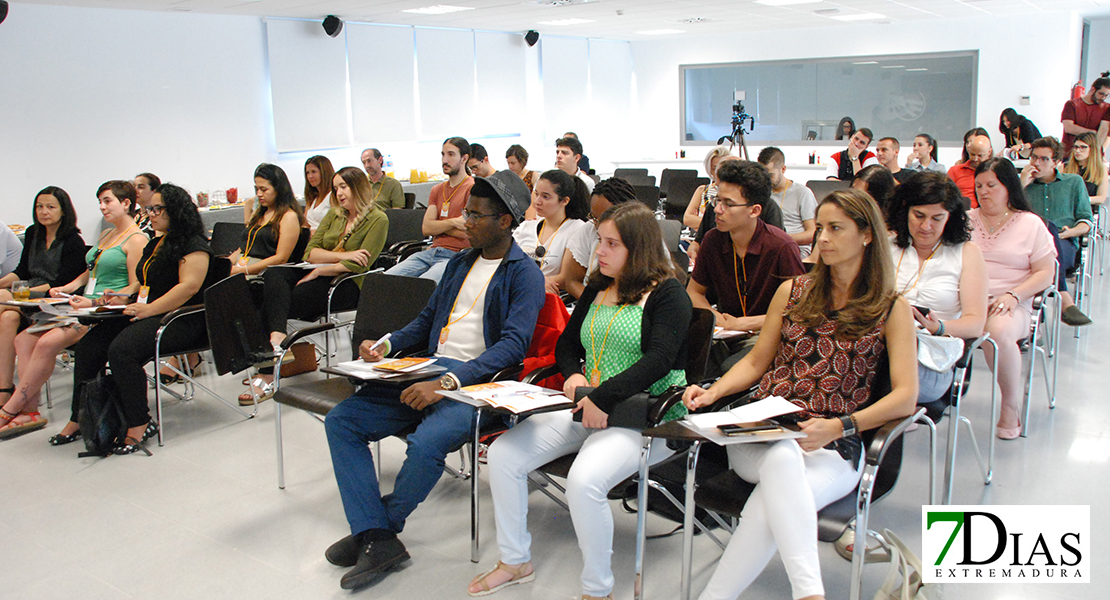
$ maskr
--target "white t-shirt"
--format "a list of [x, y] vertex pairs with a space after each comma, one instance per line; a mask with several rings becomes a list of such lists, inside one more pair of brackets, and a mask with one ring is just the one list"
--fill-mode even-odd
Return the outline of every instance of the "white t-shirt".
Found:
[[6, 275], [13, 272], [19, 264], [22, 254], [23, 246], [18, 237], [6, 224], [0, 221], [0, 276]]
[[[783, 223], [785, 231], [790, 234], [802, 233], [805, 229], [803, 221], [815, 219], [817, 203], [813, 192], [806, 186], [800, 184], [796, 181], [792, 181], [790, 186], [781, 193], [772, 192], [772, 197], [779, 205], [782, 210]], [[811, 253], [811, 245], [799, 245], [803, 259]]]
[[948, 320], [960, 318], [962, 311], [959, 293], [959, 283], [962, 270], [963, 244], [953, 245], [941, 244], [922, 267], [917, 251], [911, 247], [903, 249], [892, 244], [892, 259], [897, 270], [895, 290], [906, 298], [911, 305], [929, 308], [932, 315], [941, 320]]
[[583, 181], [586, 185], [588, 190], [591, 194], [595, 184], [594, 180], [585, 172], [583, 170], [579, 169], [576, 174], [577, 177]]
[[486, 293], [492, 278], [502, 261], [501, 259], [484, 259], [479, 255], [460, 289], [444, 330], [448, 332], [446, 341], [441, 341], [435, 354], [462, 361], [468, 361], [476, 358], [486, 350], [483, 325], [484, 319]]
[[[588, 223], [580, 220], [567, 218], [555, 231], [544, 246], [545, 251], [540, 263], [541, 270], [546, 277], [558, 275], [561, 269], [562, 257], [568, 245], [568, 241], [577, 236], [579, 230], [583, 228], [593, 229]], [[538, 235], [546, 220], [542, 219], [526, 221], [514, 230], [513, 236], [517, 243], [528, 256], [535, 259], [538, 245]]]

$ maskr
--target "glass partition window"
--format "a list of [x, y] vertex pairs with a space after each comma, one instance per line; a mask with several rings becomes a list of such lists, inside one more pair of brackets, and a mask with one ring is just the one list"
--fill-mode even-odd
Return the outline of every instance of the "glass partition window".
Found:
[[905, 142], [918, 133], [928, 133], [943, 142], [960, 142], [964, 133], [972, 127], [976, 110], [977, 51], [963, 52], [696, 65], [680, 65], [682, 97], [682, 144], [711, 144], [732, 133], [736, 92], [744, 92], [743, 109], [756, 122], [752, 131], [751, 120], [744, 119], [744, 132], [747, 140], [763, 142], [826, 141], [837, 139], [838, 125], [845, 116], [852, 119], [856, 128], [869, 127], [877, 137], [895, 137]]

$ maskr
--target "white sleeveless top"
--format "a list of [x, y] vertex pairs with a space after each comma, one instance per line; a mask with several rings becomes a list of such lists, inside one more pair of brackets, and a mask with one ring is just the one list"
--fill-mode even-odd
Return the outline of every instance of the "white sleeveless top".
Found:
[[892, 245], [892, 258], [897, 270], [895, 291], [904, 296], [911, 305], [929, 308], [936, 319], [947, 320], [959, 318], [962, 311], [959, 294], [959, 283], [962, 270], [963, 244], [949, 245], [942, 243], [922, 267], [917, 253], [912, 246], [904, 249]]
[[[567, 218], [547, 241], [543, 257], [538, 259], [541, 270], [546, 277], [554, 276], [560, 274], [563, 255], [569, 241], [577, 236], [580, 230], [590, 225], [584, 221]], [[525, 221], [514, 230], [513, 237], [524, 252], [531, 258], [536, 259], [536, 252], [538, 245], [538, 234], [544, 222], [543, 218], [530, 221]]]

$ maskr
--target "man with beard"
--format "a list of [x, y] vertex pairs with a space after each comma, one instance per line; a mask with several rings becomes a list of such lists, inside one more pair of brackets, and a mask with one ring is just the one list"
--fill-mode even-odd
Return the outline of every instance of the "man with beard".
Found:
[[448, 260], [460, 251], [470, 247], [462, 213], [467, 203], [474, 180], [469, 174], [466, 166], [472, 152], [470, 144], [462, 137], [451, 137], [443, 143], [441, 151], [442, 170], [449, 180], [432, 188], [422, 225], [422, 231], [425, 236], [434, 236], [432, 246], [413, 255], [386, 271], [386, 274], [426, 278], [438, 282], [442, 276]]

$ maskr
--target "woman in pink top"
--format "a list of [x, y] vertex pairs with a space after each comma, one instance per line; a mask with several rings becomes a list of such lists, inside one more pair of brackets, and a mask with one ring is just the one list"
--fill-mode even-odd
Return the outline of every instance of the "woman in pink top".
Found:
[[[1051, 284], [1054, 276], [1056, 252], [1052, 237], [1043, 221], [1033, 213], [1023, 191], [1018, 173], [1009, 160], [995, 158], [984, 162], [976, 169], [975, 184], [979, 207], [968, 212], [973, 241], [982, 249], [989, 279], [988, 316], [985, 329], [998, 344], [998, 381], [1002, 396], [1002, 409], [995, 433], [1002, 439], [1015, 439], [1020, 434], [1021, 384], [1021, 358], [1017, 342], [1029, 334], [1032, 298]], [[983, 346], [990, 360], [991, 347]]]

